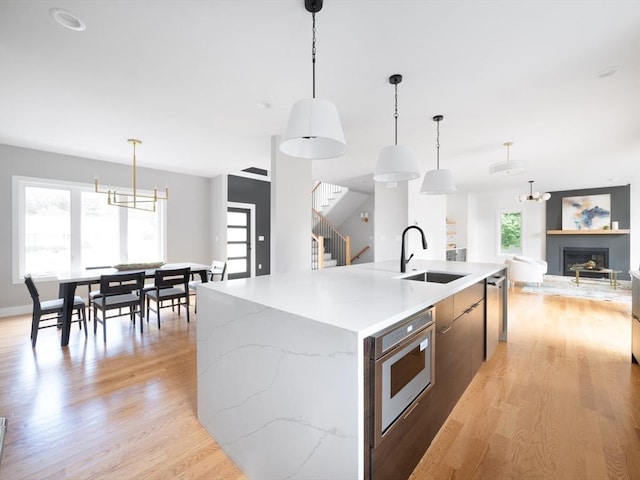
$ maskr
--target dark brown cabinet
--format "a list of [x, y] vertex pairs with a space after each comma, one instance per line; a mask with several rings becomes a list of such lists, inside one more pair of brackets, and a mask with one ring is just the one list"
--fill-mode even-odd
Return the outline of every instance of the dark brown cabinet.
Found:
[[[370, 423], [365, 422], [365, 432], [370, 441], [366, 446], [365, 478], [388, 480], [408, 478], [466, 389], [485, 358], [485, 299], [486, 289], [484, 280], [435, 304], [435, 316], [434, 363], [433, 386], [419, 397], [418, 405], [398, 420], [398, 424], [378, 446], [374, 448]], [[366, 418], [370, 418], [372, 404], [365, 402]], [[365, 379], [370, 378], [371, 363], [365, 367]], [[365, 391], [371, 393], [371, 385], [365, 380]]]
[[431, 395], [433, 436], [440, 429], [485, 359], [485, 286], [483, 281], [437, 303], [436, 308], [435, 370], [435, 381]]

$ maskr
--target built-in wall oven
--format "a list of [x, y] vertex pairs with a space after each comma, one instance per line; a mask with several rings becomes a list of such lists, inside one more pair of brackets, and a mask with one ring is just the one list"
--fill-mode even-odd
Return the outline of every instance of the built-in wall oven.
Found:
[[373, 408], [373, 432], [374, 448], [380, 444], [402, 416], [408, 416], [417, 404], [417, 399], [430, 388], [434, 381], [434, 352], [433, 343], [435, 335], [434, 307], [430, 307], [400, 323], [373, 336], [372, 362]]

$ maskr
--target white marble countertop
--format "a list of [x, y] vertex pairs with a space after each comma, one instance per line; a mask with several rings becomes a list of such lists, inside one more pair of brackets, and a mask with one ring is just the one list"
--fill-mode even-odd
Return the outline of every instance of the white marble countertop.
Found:
[[[356, 333], [362, 338], [379, 331], [505, 268], [504, 264], [474, 263], [421, 260], [413, 260], [407, 266], [406, 274], [399, 273], [399, 261], [376, 262], [314, 271], [290, 273], [206, 283], [199, 287], [212, 290], [308, 318]], [[463, 278], [444, 284], [402, 280], [400, 278], [428, 270], [432, 271], [467, 274]]]
[[631, 276], [636, 278], [640, 280], [640, 271], [631, 271], [629, 272]]

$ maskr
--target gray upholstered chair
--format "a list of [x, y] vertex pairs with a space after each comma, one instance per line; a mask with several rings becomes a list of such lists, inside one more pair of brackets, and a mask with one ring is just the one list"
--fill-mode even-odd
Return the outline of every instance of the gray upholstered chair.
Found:
[[[150, 310], [154, 311], [157, 316], [158, 329], [160, 327], [160, 309], [167, 307], [173, 307], [178, 306], [178, 314], [180, 314], [180, 307], [185, 306], [186, 310], [187, 322], [190, 322], [189, 311], [189, 289], [190, 267], [185, 268], [169, 269], [156, 269], [155, 274], [154, 288], [149, 289], [145, 289], [147, 320], [148, 321]], [[155, 305], [155, 309], [151, 305], [152, 301]], [[172, 303], [166, 305], [167, 300]]]
[[[137, 313], [140, 317], [140, 331], [143, 332], [144, 305], [144, 296], [140, 294], [144, 284], [145, 272], [134, 272], [109, 275], [102, 275], [100, 279], [100, 296], [93, 299], [94, 327], [94, 335], [97, 331], [97, 323], [103, 324], [103, 340], [106, 344], [106, 320], [109, 318], [114, 318], [122, 315], [122, 309], [127, 308], [132, 322], [135, 326], [135, 316]], [[108, 316], [107, 311], [118, 309], [118, 313], [114, 315]], [[98, 315], [99, 310], [101, 313], [101, 319]]]
[[[24, 278], [31, 297], [33, 302], [33, 308], [31, 330], [31, 335], [32, 347], [35, 347], [39, 329], [54, 327], [60, 327], [61, 323], [63, 308], [63, 298], [51, 300], [41, 301], [36, 287], [31, 275], [27, 274]], [[85, 338], [87, 335], [87, 328], [85, 308], [86, 304], [81, 297], [75, 295], [74, 299], [73, 310], [77, 315], [77, 319], [71, 322], [78, 322], [81, 330], [84, 324]]]

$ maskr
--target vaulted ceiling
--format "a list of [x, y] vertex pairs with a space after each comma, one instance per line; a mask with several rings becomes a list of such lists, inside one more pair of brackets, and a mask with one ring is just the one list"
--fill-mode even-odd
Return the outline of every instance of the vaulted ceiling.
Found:
[[[627, 184], [640, 168], [640, 3], [636, 0], [455, 0], [326, 0], [317, 17], [317, 96], [336, 103], [348, 142], [348, 153], [337, 159], [312, 161], [315, 179], [367, 186], [381, 148], [393, 142], [394, 93], [387, 77], [398, 72], [405, 77], [399, 88], [399, 143], [412, 147], [418, 156], [422, 173], [435, 167], [435, 114], [442, 114], [440, 165], [453, 171], [460, 191], [476, 192], [499, 187], [528, 187], [527, 180], [535, 180], [540, 191]], [[138, 165], [210, 177], [251, 167], [270, 168], [270, 137], [282, 133], [293, 102], [311, 96], [311, 17], [301, 0], [138, 0], [96, 1], [0, 0], [0, 143], [128, 164], [132, 156], [127, 138], [139, 138]], [[499, 178], [489, 176], [489, 165], [506, 159], [506, 141], [513, 141], [509, 158], [526, 161], [526, 173]], [[84, 32], [67, 29], [52, 20], [51, 8], [64, 8], [87, 24]]]

